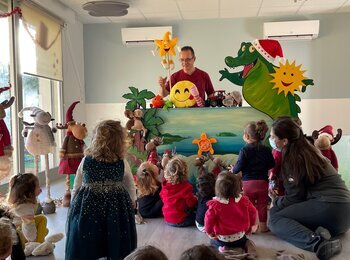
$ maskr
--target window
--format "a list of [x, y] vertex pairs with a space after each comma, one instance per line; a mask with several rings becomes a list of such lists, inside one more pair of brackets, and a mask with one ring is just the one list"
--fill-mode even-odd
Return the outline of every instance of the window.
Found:
[[[0, 78], [0, 86], [1, 88], [9, 85], [10, 79], [10, 49], [9, 18], [0, 18]], [[5, 109], [6, 115], [3, 119], [9, 131], [11, 138], [13, 137], [11, 123], [12, 125], [11, 114], [11, 108]], [[1, 92], [0, 97], [0, 103], [7, 99], [8, 100], [11, 95], [11, 90]], [[0, 1], [0, 13], [4, 13], [8, 11], [8, 6], [6, 1]], [[8, 177], [6, 178], [2, 178], [2, 174], [5, 174], [5, 169], [1, 169], [3, 167], [0, 167], [0, 180], [0, 184], [8, 181]], [[13, 169], [13, 160], [11, 156], [8, 163], [10, 163], [12, 169]], [[11, 170], [10, 175], [13, 175]]]
[[[11, 82], [16, 82], [10, 91], [6, 91], [0, 94], [0, 102], [17, 93], [17, 101], [11, 108], [6, 110], [6, 116], [5, 121], [15, 145], [11, 142], [15, 149], [14, 154], [18, 155], [11, 158], [14, 168], [10, 175], [14, 172], [34, 172], [34, 158], [19, 144], [18, 140], [24, 140], [17, 126], [22, 125], [22, 121], [17, 116], [17, 112], [21, 110], [23, 107], [36, 106], [50, 113], [55, 120], [50, 124], [52, 128], [56, 122], [62, 123], [62, 117], [61, 113], [62, 105], [62, 59], [61, 34], [62, 22], [49, 14], [47, 12], [30, 1], [0, 0], [0, 14], [10, 12], [11, 10], [10, 6], [17, 6], [19, 2], [23, 15], [23, 19], [19, 19], [18, 15], [2, 18], [0, 16], [0, 87], [6, 86]], [[49, 154], [49, 168], [57, 167], [59, 159], [56, 151], [54, 154]], [[56, 144], [59, 146], [62, 142], [62, 130], [54, 134]], [[45, 171], [45, 160], [39, 160], [39, 171]], [[30, 123], [33, 122], [28, 111], [24, 115], [24, 120]], [[0, 185], [7, 182], [9, 178], [1, 179], [1, 166], [0, 168]], [[13, 45], [14, 40], [13, 37], [18, 37], [18, 46]], [[9, 32], [13, 31], [13, 35]], [[14, 107], [17, 103], [18, 107]]]

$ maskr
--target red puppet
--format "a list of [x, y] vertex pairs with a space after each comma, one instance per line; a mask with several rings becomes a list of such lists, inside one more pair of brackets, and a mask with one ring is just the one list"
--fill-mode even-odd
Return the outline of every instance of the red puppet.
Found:
[[73, 118], [73, 111], [75, 107], [80, 101], [76, 101], [69, 107], [66, 113], [66, 122], [63, 126], [62, 124], [57, 124], [57, 129], [67, 129], [65, 138], [63, 142], [62, 146], [60, 150], [60, 158], [61, 158], [58, 171], [59, 174], [66, 174], [66, 189], [65, 194], [63, 200], [63, 207], [69, 207], [70, 205], [71, 194], [70, 191], [70, 174], [76, 174], [77, 169], [81, 161], [84, 156], [84, 143], [83, 139], [87, 136], [87, 129], [85, 124], [77, 123]]

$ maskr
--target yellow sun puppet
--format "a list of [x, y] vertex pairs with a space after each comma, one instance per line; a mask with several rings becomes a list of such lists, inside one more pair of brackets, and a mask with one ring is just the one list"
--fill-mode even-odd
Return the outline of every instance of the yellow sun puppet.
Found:
[[162, 40], [154, 40], [155, 45], [156, 43], [157, 48], [159, 51], [159, 55], [162, 59], [162, 64], [164, 68], [168, 70], [170, 69], [174, 69], [174, 63], [171, 57], [176, 55], [174, 47], [176, 46], [178, 40], [176, 37], [172, 39], [170, 39], [171, 32], [166, 32], [164, 35]]
[[290, 65], [288, 59], [285, 64], [279, 63], [279, 69], [278, 67], [274, 67], [275, 73], [271, 73], [271, 75], [275, 78], [269, 82], [275, 83], [275, 84], [272, 89], [278, 89], [278, 94], [282, 93], [283, 91], [285, 96], [289, 93], [294, 96], [294, 91], [299, 91], [300, 93], [300, 86], [305, 86], [305, 84], [302, 80], [307, 79], [302, 74], [306, 71], [300, 69], [301, 67], [301, 63], [299, 66], [295, 66], [295, 61], [293, 61]]

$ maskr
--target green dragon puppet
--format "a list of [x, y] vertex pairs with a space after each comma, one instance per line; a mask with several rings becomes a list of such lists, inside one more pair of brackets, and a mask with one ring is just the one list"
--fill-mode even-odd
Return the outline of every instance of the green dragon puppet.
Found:
[[[219, 71], [221, 75], [220, 81], [226, 79], [233, 83], [242, 87], [242, 93], [246, 101], [253, 107], [274, 119], [279, 116], [288, 115], [292, 117], [297, 117], [301, 110], [296, 102], [301, 100], [295, 91], [305, 92], [307, 85], [314, 85], [313, 80], [305, 78], [303, 75], [304, 71], [300, 70], [301, 65], [295, 67], [295, 61], [290, 64], [288, 60], [284, 63], [282, 60], [283, 54], [282, 49], [278, 41], [274, 40], [265, 39], [263, 40], [255, 40], [252, 42], [243, 42], [238, 52], [237, 58], [229, 56], [225, 58], [225, 62], [228, 67], [233, 68], [243, 66], [243, 70], [238, 72], [230, 73], [227, 68]], [[278, 66], [274, 65], [278, 62]]]

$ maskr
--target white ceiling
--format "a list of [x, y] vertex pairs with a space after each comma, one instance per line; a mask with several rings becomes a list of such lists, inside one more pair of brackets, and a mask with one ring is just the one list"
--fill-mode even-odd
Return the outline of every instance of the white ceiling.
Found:
[[73, 10], [76, 14], [78, 19], [84, 23], [132, 23], [151, 22], [170, 21], [204, 19], [218, 19], [242, 17], [260, 17], [283, 16], [290, 16], [325, 13], [337, 13], [350, 12], [350, 0], [118, 0], [121, 2], [128, 3], [130, 7], [126, 16], [120, 17], [94, 17], [89, 15], [81, 6], [89, 0], [58, 0]]

